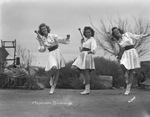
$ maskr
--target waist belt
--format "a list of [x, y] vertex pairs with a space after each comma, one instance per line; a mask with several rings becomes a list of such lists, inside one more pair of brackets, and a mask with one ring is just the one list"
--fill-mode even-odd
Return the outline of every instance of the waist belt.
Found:
[[48, 48], [49, 52], [50, 52], [58, 48], [58, 45], [56, 45]]
[[83, 46], [82, 51], [90, 51], [90, 49], [88, 48], [84, 48]]
[[124, 47], [125, 50], [128, 50], [134, 48], [134, 47], [135, 46], [132, 45]]

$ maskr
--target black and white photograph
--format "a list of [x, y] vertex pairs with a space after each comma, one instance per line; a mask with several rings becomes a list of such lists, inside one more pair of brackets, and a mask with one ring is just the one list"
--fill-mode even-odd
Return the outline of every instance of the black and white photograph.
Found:
[[150, 5], [150, 0], [1, 0], [0, 3], [0, 117], [150, 117]]

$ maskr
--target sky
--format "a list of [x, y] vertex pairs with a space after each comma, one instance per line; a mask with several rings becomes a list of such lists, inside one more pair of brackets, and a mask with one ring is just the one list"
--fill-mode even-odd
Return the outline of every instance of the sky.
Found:
[[[81, 36], [77, 28], [83, 29], [85, 25], [86, 26], [91, 26], [91, 19], [93, 24], [97, 26], [100, 19], [104, 20], [109, 16], [113, 18], [117, 13], [123, 18], [129, 18], [133, 16], [141, 17], [150, 21], [150, 10], [149, 3], [150, 5], [150, 0], [1, 0], [0, 5], [0, 16], [1, 14], [0, 21], [0, 39], [4, 41], [13, 41], [15, 38], [17, 42], [17, 46], [19, 45], [23, 48], [27, 49], [35, 56], [36, 60], [33, 65], [45, 66], [48, 54], [48, 51], [44, 53], [40, 53], [37, 49], [39, 45], [36, 39], [36, 35], [33, 31], [38, 29], [38, 27], [41, 23], [45, 23], [50, 26], [52, 34], [56, 34], [61, 37], [66, 37], [67, 34], [70, 34], [70, 44], [64, 45], [60, 43], [60, 48], [63, 55], [66, 61], [74, 60], [79, 54], [79, 49]], [[99, 48], [97, 52], [96, 56], [104, 56], [103, 50]], [[140, 59], [142, 60], [150, 60], [150, 53], [148, 53]], [[13, 55], [10, 51], [10, 56], [14, 56]]]

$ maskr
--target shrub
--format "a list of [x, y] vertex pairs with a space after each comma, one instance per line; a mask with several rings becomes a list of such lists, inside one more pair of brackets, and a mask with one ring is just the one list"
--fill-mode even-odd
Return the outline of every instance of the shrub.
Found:
[[123, 72], [121, 70], [119, 63], [118, 63], [115, 61], [109, 60], [102, 57], [96, 57], [94, 61], [95, 61], [95, 68], [96, 66], [95, 74], [98, 75], [102, 75], [113, 76], [113, 86], [116, 87], [124, 86], [125, 82]]
[[36, 90], [40, 89], [44, 89], [44, 86], [43, 85], [39, 83], [38, 78], [36, 76], [36, 72], [38, 71], [34, 71], [36, 70], [32, 67], [31, 66], [28, 70], [28, 74], [29, 73], [26, 78], [27, 78], [26, 81], [25, 85], [24, 83], [24, 88], [26, 89], [30, 89], [35, 90], [38, 89]]
[[[122, 71], [121, 70], [120, 66], [117, 62], [106, 59], [102, 57], [97, 57], [94, 59], [95, 63], [96, 70], [91, 73], [91, 88], [94, 89], [103, 89], [105, 84], [98, 82], [98, 76], [100, 75], [113, 76], [113, 86], [117, 88], [117, 87], [124, 86], [125, 82]], [[80, 89], [84, 87], [84, 85], [82, 83], [80, 77], [79, 79], [80, 73], [80, 71], [76, 69], [71, 69], [71, 65], [72, 65], [74, 61], [69, 61], [64, 68], [61, 69], [59, 78], [57, 86], [59, 88], [70, 89]], [[39, 68], [37, 75], [41, 76], [40, 80], [38, 81], [44, 84], [44, 86], [49, 88], [49, 79], [46, 75], [44, 68]]]
[[41, 76], [45, 76], [46, 75], [45, 68], [43, 67], [38, 67], [38, 72], [37, 70], [36, 75]]
[[38, 82], [43, 84], [46, 88], [50, 88], [49, 80], [50, 80], [48, 76], [37, 76], [38, 80]]
[[71, 69], [71, 64], [72, 66], [73, 61], [68, 62], [66, 65], [67, 66], [62, 69], [61, 70], [59, 79], [57, 87], [58, 86], [60, 88], [74, 88], [72, 89], [76, 88], [77, 89], [81, 87], [80, 85], [81, 85], [80, 81], [79, 80], [79, 71], [75, 69]]
[[10, 84], [9, 80], [9, 76], [5, 74], [1, 73], [0, 74], [0, 88], [8, 88], [9, 86], [9, 82]]

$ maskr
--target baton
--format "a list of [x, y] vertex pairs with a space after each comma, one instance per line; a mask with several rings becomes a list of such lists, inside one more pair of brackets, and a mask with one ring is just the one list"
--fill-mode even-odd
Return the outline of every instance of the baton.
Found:
[[82, 38], [84, 38], [80, 28], [78, 28], [78, 29], [80, 33]]

